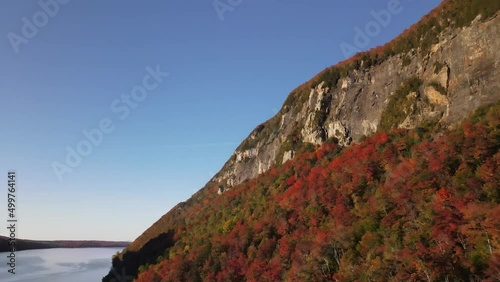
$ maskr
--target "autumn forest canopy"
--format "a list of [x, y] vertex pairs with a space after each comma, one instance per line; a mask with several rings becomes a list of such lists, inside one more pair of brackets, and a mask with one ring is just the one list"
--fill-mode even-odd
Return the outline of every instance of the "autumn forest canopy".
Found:
[[333, 143], [327, 143], [313, 151], [304, 153], [282, 166], [274, 169], [256, 179], [244, 183], [220, 196], [204, 200], [192, 206], [175, 225], [174, 245], [157, 258], [154, 265], [141, 265], [138, 281], [329, 281], [443, 281], [499, 281], [500, 266], [500, 169], [500, 104], [479, 110], [457, 129], [440, 137], [433, 138], [426, 127], [379, 133], [358, 144], [343, 150]]

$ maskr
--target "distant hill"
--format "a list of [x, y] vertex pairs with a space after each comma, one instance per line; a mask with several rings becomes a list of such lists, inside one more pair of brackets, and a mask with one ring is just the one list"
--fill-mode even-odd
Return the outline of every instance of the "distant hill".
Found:
[[[71, 240], [51, 241], [42, 241], [32, 240], [16, 239], [16, 249], [17, 251], [37, 249], [64, 248], [97, 248], [116, 247], [118, 248], [123, 247], [127, 247], [131, 242], [113, 241], [75, 241]], [[4, 236], [0, 236], [0, 252], [6, 252], [10, 251], [10, 247], [8, 243], [9, 238]]]

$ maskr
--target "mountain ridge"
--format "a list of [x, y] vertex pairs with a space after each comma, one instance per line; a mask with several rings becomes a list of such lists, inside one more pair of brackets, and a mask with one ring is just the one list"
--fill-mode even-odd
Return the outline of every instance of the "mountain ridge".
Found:
[[[210, 204], [209, 200], [222, 194], [234, 193], [234, 187], [257, 177], [305, 152], [318, 149], [322, 143], [336, 143], [344, 147], [356, 143], [377, 132], [398, 128], [413, 129], [423, 124], [435, 131], [450, 130], [458, 126], [468, 113], [499, 100], [500, 90], [498, 65], [500, 58], [494, 46], [500, 46], [498, 28], [500, 20], [498, 13], [500, 2], [474, 1], [465, 3], [454, 0], [447, 0], [400, 36], [384, 46], [359, 54], [324, 71], [292, 91], [277, 115], [259, 126], [244, 140], [221, 170], [199, 191], [188, 200], [175, 206], [147, 230], [120, 255], [113, 260], [113, 266], [116, 270], [125, 267], [129, 273], [137, 275], [139, 267], [149, 264], [155, 264], [157, 257], [163, 257], [179, 238], [178, 228], [191, 220], [186, 215], [186, 210], [198, 203]], [[466, 7], [477, 3], [478, 9], [465, 9], [467, 16], [453, 10]], [[407, 40], [416, 36], [417, 40]]]

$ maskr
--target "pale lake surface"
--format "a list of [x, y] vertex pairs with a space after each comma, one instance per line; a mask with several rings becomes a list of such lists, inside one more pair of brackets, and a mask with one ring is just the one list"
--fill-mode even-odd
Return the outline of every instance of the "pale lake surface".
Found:
[[117, 251], [121, 251], [124, 248], [79, 248], [77, 249], [56, 249], [34, 250], [20, 251], [16, 252], [16, 274], [14, 275], [7, 272], [10, 268], [7, 264], [7, 255], [10, 253], [0, 253], [0, 282], [7, 282], [94, 282], [92, 281], [100, 282], [104, 276], [108, 273], [111, 267], [111, 258]]

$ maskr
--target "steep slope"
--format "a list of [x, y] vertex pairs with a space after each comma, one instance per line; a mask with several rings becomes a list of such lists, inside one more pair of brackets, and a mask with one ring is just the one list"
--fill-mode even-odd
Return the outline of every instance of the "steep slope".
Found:
[[[223, 280], [229, 276], [218, 276], [233, 256], [228, 253], [235, 240], [252, 241], [243, 244], [245, 257], [238, 256], [239, 262], [232, 263], [253, 265], [258, 252], [267, 244], [269, 254], [262, 256], [260, 268], [274, 268], [278, 263], [289, 267], [276, 275], [284, 279], [284, 273], [293, 273], [293, 262], [271, 261], [277, 251], [275, 246], [283, 246], [279, 239], [290, 232], [303, 229], [303, 236], [319, 230], [306, 225], [291, 225], [280, 231], [265, 227], [273, 216], [290, 223], [290, 213], [295, 203], [292, 199], [284, 207], [274, 204], [276, 199], [270, 196], [271, 187], [291, 187], [294, 183], [284, 184], [290, 175], [277, 173], [291, 164], [285, 162], [308, 151], [318, 149], [321, 144], [339, 143], [332, 148], [320, 150], [328, 156], [328, 162], [343, 147], [359, 142], [371, 134], [396, 128], [407, 129], [417, 128], [418, 131], [396, 131], [400, 133], [430, 136], [430, 132], [451, 130], [459, 124], [467, 114], [480, 107], [500, 100], [499, 61], [499, 15], [500, 1], [468, 1], [448, 0], [402, 35], [387, 45], [356, 56], [324, 71], [292, 92], [279, 113], [272, 119], [257, 127], [240, 146], [218, 174], [189, 200], [176, 206], [132, 243], [121, 255], [113, 259], [113, 267], [119, 274], [123, 270], [130, 275], [135, 275], [148, 264], [157, 265], [144, 273], [140, 281], [153, 281], [153, 276], [170, 277], [172, 281]], [[326, 266], [315, 266], [328, 269], [328, 277], [340, 272], [343, 259], [349, 260], [345, 274], [356, 269], [356, 263], [352, 262], [361, 253], [352, 253], [346, 258], [347, 249], [333, 249]], [[385, 182], [412, 147], [402, 141], [407, 137], [401, 136], [396, 140], [390, 139], [391, 146], [402, 146], [403, 150], [396, 150], [388, 166], [377, 172], [377, 181]], [[468, 275], [484, 275], [489, 258], [481, 253], [477, 257], [478, 263], [471, 262], [476, 271], [463, 266]], [[319, 221], [340, 215], [342, 205], [334, 201], [325, 203], [328, 213], [317, 215]], [[240, 226], [252, 234], [265, 230], [272, 240], [242, 238], [234, 226]], [[354, 239], [350, 247], [361, 248], [358, 244], [367, 229], [363, 227], [352, 237], [346, 236], [343, 240]], [[313, 261], [318, 258], [312, 247], [304, 247], [307, 252], [295, 255], [309, 257]], [[189, 268], [196, 269], [188, 278], [187, 271], [168, 274], [173, 269]], [[292, 253], [296, 253], [299, 242], [289, 243]], [[247, 198], [255, 199], [256, 205], [248, 207]], [[339, 229], [332, 222], [323, 228]], [[367, 267], [381, 262], [366, 260]], [[311, 240], [303, 244], [318, 245], [319, 241]], [[234, 275], [250, 275], [247, 269]], [[111, 281], [114, 274], [110, 273], [103, 281]], [[307, 192], [309, 188], [297, 184], [295, 190], [302, 188]], [[271, 177], [272, 181], [262, 181], [262, 177]], [[428, 192], [435, 197], [437, 188]], [[491, 202], [498, 203], [498, 199], [488, 197]], [[267, 208], [276, 213], [262, 213]], [[232, 214], [239, 209], [243, 209], [242, 214]], [[322, 239], [332, 240], [331, 233]], [[262, 270], [252, 269], [253, 276]], [[347, 216], [341, 223], [354, 219]], [[283, 189], [277, 194], [289, 195]], [[254, 255], [248, 254], [252, 245]], [[211, 271], [199, 270], [206, 266]], [[424, 139], [412, 140], [418, 144]], [[318, 185], [322, 189], [332, 187]], [[222, 259], [217, 262], [215, 255]], [[353, 190], [346, 186], [345, 191]], [[363, 178], [361, 170], [358, 177]]]
[[295, 159], [256, 178], [238, 185], [220, 196], [210, 195], [205, 200], [175, 211], [177, 217], [171, 239], [174, 245], [160, 254], [152, 264], [142, 266], [137, 281], [270, 281], [498, 281], [500, 271], [500, 102], [493, 106], [480, 110], [457, 129], [433, 139], [428, 128], [422, 127], [410, 131], [403, 129], [376, 134], [342, 151], [338, 144], [325, 143], [318, 149], [298, 155]]

